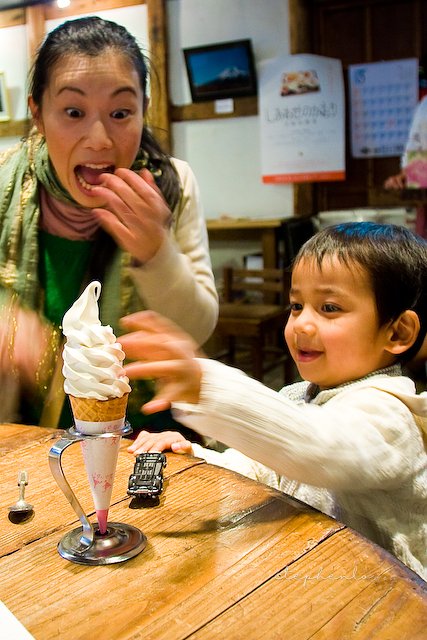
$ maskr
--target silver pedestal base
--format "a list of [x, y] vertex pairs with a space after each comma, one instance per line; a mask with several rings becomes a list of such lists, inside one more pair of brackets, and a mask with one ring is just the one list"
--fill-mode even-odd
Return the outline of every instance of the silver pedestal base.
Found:
[[58, 545], [58, 552], [64, 558], [74, 563], [88, 565], [102, 565], [123, 562], [139, 554], [145, 548], [147, 540], [144, 534], [138, 529], [130, 525], [112, 522], [108, 522], [106, 533], [102, 536], [96, 526], [93, 543], [89, 546], [82, 545], [82, 527], [78, 527], [64, 535]]

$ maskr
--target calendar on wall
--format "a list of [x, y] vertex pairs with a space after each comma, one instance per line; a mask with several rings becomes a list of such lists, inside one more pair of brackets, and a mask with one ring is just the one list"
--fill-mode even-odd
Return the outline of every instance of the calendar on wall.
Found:
[[351, 148], [352, 156], [357, 158], [399, 156], [404, 152], [414, 110], [418, 101], [418, 58], [353, 65], [349, 66]]

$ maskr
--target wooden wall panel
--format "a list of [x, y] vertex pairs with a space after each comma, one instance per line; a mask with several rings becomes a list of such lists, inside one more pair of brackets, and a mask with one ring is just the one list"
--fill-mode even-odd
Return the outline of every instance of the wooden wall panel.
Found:
[[159, 141], [165, 150], [170, 152], [171, 148], [170, 129], [169, 103], [168, 92], [168, 69], [166, 19], [166, 15], [165, 0], [146, 0], [148, 15], [151, 63], [154, 70], [151, 79], [151, 94], [149, 110], [149, 123]]

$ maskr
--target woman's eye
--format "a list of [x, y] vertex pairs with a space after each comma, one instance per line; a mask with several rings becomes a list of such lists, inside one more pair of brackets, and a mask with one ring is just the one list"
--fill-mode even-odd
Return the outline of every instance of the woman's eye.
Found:
[[122, 109], [114, 111], [111, 114], [114, 119], [123, 119], [127, 117], [130, 113], [130, 110], [128, 109]]
[[66, 111], [67, 115], [71, 117], [72, 118], [78, 118], [82, 116], [82, 111], [76, 108], [67, 108]]

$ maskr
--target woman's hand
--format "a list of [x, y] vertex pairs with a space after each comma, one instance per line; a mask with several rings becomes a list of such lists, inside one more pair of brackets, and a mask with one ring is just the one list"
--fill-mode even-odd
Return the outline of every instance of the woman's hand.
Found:
[[131, 379], [138, 379], [143, 378], [156, 380], [156, 393], [153, 399], [143, 406], [144, 413], [149, 414], [168, 409], [174, 401], [197, 403], [199, 399], [202, 373], [200, 365], [196, 359], [198, 347], [192, 338], [171, 321], [152, 311], [143, 311], [122, 318], [121, 323], [124, 328], [133, 332], [118, 338], [127, 357], [138, 361], [124, 366], [124, 373]]
[[168, 431], [157, 433], [151, 433], [147, 431], [141, 431], [131, 446], [129, 446], [127, 450], [135, 455], [146, 452], [161, 452], [167, 450], [171, 450], [177, 453], [182, 453], [193, 454], [192, 443], [185, 439], [183, 435], [178, 432]]
[[171, 222], [172, 214], [160, 190], [157, 186], [151, 173], [145, 168], [139, 174], [129, 169], [119, 168], [112, 174], [106, 173], [102, 175], [103, 184], [93, 188], [93, 193], [105, 200], [106, 204], [104, 208], [94, 208], [93, 212], [106, 232], [110, 234], [121, 248], [128, 252], [137, 260], [143, 264], [153, 258], [164, 241]]
[[406, 188], [406, 175], [404, 171], [399, 172], [401, 173], [391, 176], [385, 180], [384, 184], [384, 188], [388, 190], [400, 190]]

